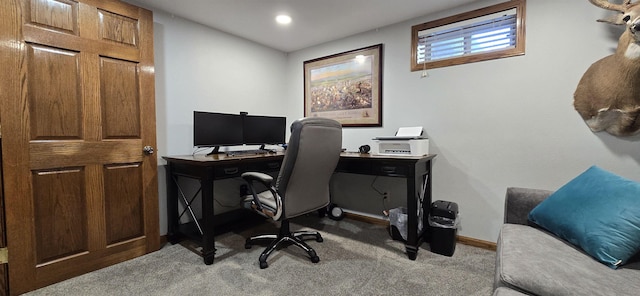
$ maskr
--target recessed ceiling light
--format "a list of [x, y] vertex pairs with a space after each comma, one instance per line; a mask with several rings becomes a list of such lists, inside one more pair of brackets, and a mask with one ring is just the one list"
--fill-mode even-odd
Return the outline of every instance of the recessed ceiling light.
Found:
[[291, 23], [292, 20], [290, 16], [286, 15], [279, 15], [276, 17], [276, 21], [280, 24], [287, 24]]

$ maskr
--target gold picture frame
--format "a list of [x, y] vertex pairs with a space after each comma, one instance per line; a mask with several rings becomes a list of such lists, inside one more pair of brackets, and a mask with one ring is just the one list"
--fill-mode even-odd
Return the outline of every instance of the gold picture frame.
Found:
[[304, 62], [304, 117], [324, 117], [338, 120], [344, 127], [371, 127], [382, 126], [382, 44], [371, 46], [328, 56]]

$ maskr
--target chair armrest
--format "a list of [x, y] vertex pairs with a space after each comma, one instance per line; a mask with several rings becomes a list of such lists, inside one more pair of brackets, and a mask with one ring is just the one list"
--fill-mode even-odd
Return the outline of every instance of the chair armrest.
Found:
[[505, 200], [504, 219], [504, 223], [528, 225], [528, 216], [529, 212], [550, 195], [554, 192], [552, 191], [538, 189], [518, 188], [511, 187], [507, 189]]
[[258, 181], [268, 187], [272, 186], [273, 181], [273, 177], [267, 174], [259, 172], [246, 172], [241, 175], [242, 178], [248, 182], [254, 181]]
[[[273, 183], [274, 180], [273, 177], [267, 174], [259, 172], [245, 172], [240, 176], [245, 180], [247, 184], [253, 200], [253, 204], [256, 210], [264, 214], [265, 216], [270, 217], [275, 220], [279, 219], [282, 213], [282, 203], [280, 197], [277, 193]], [[258, 182], [263, 184], [272, 195], [274, 200], [276, 201], [276, 208], [274, 213], [269, 211], [265, 210], [263, 204], [262, 204], [255, 188], [253, 182]]]

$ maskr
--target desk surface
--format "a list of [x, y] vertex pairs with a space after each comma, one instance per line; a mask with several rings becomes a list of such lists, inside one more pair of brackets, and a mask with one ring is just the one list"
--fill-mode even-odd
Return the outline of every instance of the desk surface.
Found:
[[[201, 163], [205, 165], [210, 162], [216, 162], [252, 160], [257, 160], [267, 158], [280, 157], [284, 157], [284, 152], [276, 152], [278, 153], [256, 154], [240, 154], [234, 155], [220, 154], [206, 155], [202, 154], [192, 155], [163, 156], [163, 159], [174, 162], [178, 162]], [[367, 154], [356, 152], [342, 152], [340, 157], [349, 159], [353, 158], [374, 159], [382, 160], [387, 159], [395, 161], [405, 159], [413, 161], [420, 160], [429, 160], [434, 158], [437, 154], [431, 154], [418, 156], [390, 155], [371, 154], [365, 153]]]
[[387, 159], [396, 161], [404, 159], [413, 161], [420, 160], [429, 160], [434, 158], [437, 154], [431, 154], [415, 156], [399, 155], [388, 155], [374, 154], [354, 152], [341, 152], [341, 158], [353, 158], [376, 159], [382, 160]]
[[252, 160], [263, 160], [266, 158], [272, 158], [281, 157], [285, 156], [283, 152], [276, 152], [278, 153], [254, 154], [239, 154], [233, 155], [223, 154], [203, 155], [205, 154], [189, 155], [165, 156], [161, 157], [168, 161], [179, 163], [188, 163], [194, 165], [206, 165], [212, 162], [221, 163], [228, 162], [232, 162]]

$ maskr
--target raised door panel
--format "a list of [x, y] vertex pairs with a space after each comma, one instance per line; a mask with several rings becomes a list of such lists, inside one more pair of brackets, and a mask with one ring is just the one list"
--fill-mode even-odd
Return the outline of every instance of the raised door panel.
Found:
[[68, 168], [63, 170], [47, 170], [34, 172], [33, 177], [36, 241], [36, 265], [41, 266], [66, 257], [75, 256], [89, 252], [87, 222], [87, 202], [85, 192], [85, 181], [83, 168]]
[[109, 165], [104, 167], [105, 191], [105, 211], [107, 235], [106, 240], [108, 245], [143, 237], [144, 235], [144, 226], [143, 195], [141, 183], [141, 179], [142, 173], [140, 164], [121, 164], [117, 165]]
[[100, 64], [100, 81], [103, 127], [103, 139], [132, 138], [140, 138], [140, 104], [138, 88], [139, 83], [138, 76], [138, 65], [137, 63], [102, 57]]
[[137, 46], [138, 34], [138, 24], [137, 20], [122, 15], [98, 9], [98, 11], [100, 18], [100, 36], [103, 40], [107, 40], [122, 44], [133, 46]]
[[29, 17], [27, 22], [35, 25], [47, 27], [47, 28], [75, 35], [78, 35], [78, 4], [76, 1], [60, 0], [31, 0], [26, 3], [26, 12], [25, 17]]
[[80, 53], [34, 44], [27, 44], [28, 82], [28, 101], [30, 108], [31, 140], [70, 139], [82, 139], [82, 96], [80, 86]]

